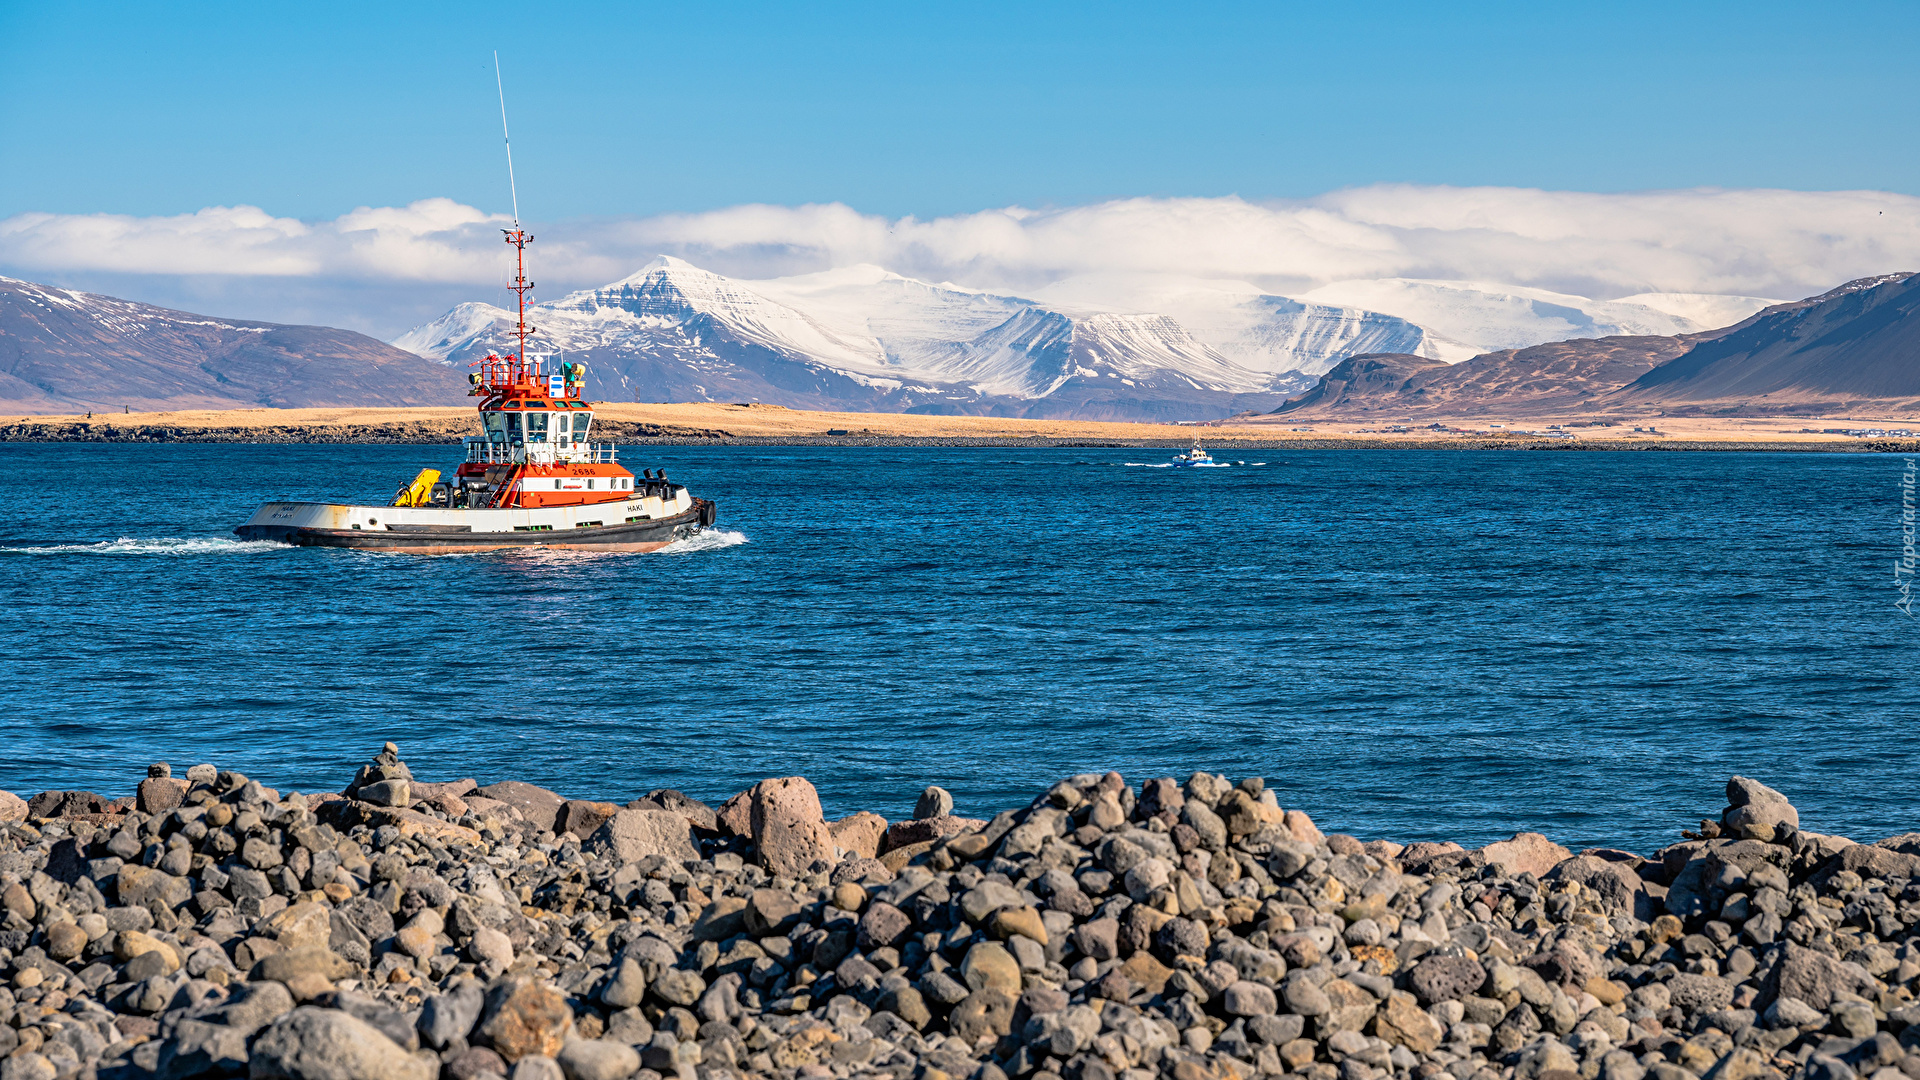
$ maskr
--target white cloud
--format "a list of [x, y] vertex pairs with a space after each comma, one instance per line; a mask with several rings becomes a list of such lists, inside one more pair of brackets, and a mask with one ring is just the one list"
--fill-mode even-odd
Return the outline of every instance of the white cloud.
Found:
[[20, 269], [149, 274], [163, 273], [291, 277], [379, 278], [433, 281], [474, 280], [478, 240], [488, 236], [490, 223], [505, 220], [446, 199], [427, 199], [402, 208], [360, 208], [330, 222], [312, 223], [274, 217], [254, 206], [211, 207], [192, 214], [145, 218], [107, 214], [78, 215], [24, 214], [0, 221], [0, 260]]
[[[1059, 209], [1006, 208], [925, 220], [869, 216], [842, 205], [740, 206], [703, 213], [537, 226], [535, 257], [543, 295], [621, 278], [656, 253], [675, 254], [727, 274], [755, 278], [871, 262], [908, 275], [1003, 290], [1030, 290], [1079, 274], [1146, 274], [1247, 281], [1274, 292], [1301, 293], [1335, 281], [1389, 277], [1496, 282], [1604, 298], [1649, 292], [1798, 297], [1865, 274], [1920, 268], [1920, 199], [1891, 193], [1698, 190], [1605, 194], [1514, 189], [1380, 185], [1295, 201], [1254, 203], [1237, 198], [1130, 199]], [[507, 220], [442, 198], [395, 208], [362, 208], [332, 221], [302, 222], [242, 206], [169, 217], [25, 214], [0, 221], [0, 266], [19, 276], [99, 281], [118, 275], [219, 278], [235, 293], [298, 292], [307, 311], [328, 288], [360, 296], [371, 286], [412, 286], [438, 304], [449, 288], [467, 287], [473, 298], [495, 300], [510, 261], [498, 231]]]

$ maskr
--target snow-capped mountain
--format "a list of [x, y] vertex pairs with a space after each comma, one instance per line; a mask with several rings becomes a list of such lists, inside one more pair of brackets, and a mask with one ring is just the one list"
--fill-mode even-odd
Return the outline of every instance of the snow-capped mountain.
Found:
[[1478, 352], [1522, 348], [1549, 341], [1616, 336], [1666, 336], [1698, 332], [1725, 327], [1779, 301], [1752, 297], [1665, 293], [1647, 293], [1608, 302], [1541, 289], [1474, 282], [1390, 278], [1334, 282], [1298, 296], [1298, 300], [1388, 312]]
[[[605, 400], [757, 400], [803, 407], [1154, 419], [1219, 417], [1306, 389], [1313, 378], [1354, 354], [1395, 353], [1454, 363], [1488, 351], [1572, 338], [1689, 333], [1730, 324], [1771, 302], [1757, 298], [1653, 293], [1608, 302], [1532, 288], [1409, 279], [1338, 282], [1292, 298], [1268, 293], [1248, 282], [1147, 275], [1082, 275], [1053, 283], [1026, 297], [913, 279], [868, 264], [769, 280], [734, 280], [675, 258], [660, 257], [626, 279], [537, 305], [529, 312], [541, 351], [589, 362], [588, 392]], [[510, 312], [469, 302], [395, 340], [395, 346], [459, 366], [509, 344]]]
[[759, 295], [808, 313], [809, 317], [847, 338], [869, 338], [876, 342], [887, 366], [915, 370], [931, 357], [943, 356], [954, 343], [972, 340], [1033, 305], [1028, 300], [969, 289], [949, 283], [934, 284], [898, 275], [873, 265], [864, 264], [822, 272], [743, 283]]
[[1622, 305], [1636, 305], [1664, 313], [1693, 324], [1695, 332], [1732, 326], [1765, 308], [1783, 301], [1744, 296], [1694, 293], [1642, 293], [1615, 299], [1612, 303]]
[[[1055, 311], [1025, 300], [914, 280], [866, 266], [764, 282], [736, 281], [665, 256], [625, 280], [530, 308], [541, 350], [588, 362], [588, 394], [602, 399], [761, 400], [800, 407], [884, 409], [1010, 415], [1071, 415], [1142, 419], [1203, 418], [1279, 401], [1306, 385], [1302, 378], [1279, 378], [1238, 366], [1205, 345], [1167, 316]], [[458, 366], [508, 345], [513, 316], [500, 308], [470, 302], [396, 340], [395, 345]]]
[[425, 358], [443, 363], [450, 363], [454, 354], [484, 335], [491, 335], [499, 324], [513, 322], [512, 313], [486, 303], [469, 302], [460, 304], [438, 319], [416, 327], [389, 343], [393, 346]]
[[1467, 359], [1479, 350], [1467, 344], [1451, 340], [1407, 319], [1363, 308], [1302, 301], [1267, 293], [1248, 282], [1142, 275], [1080, 275], [1051, 284], [1036, 294], [1042, 301], [1108, 310], [1154, 311], [1172, 317], [1194, 337], [1234, 363], [1256, 371], [1321, 374], [1348, 356], [1366, 353], [1403, 353], [1451, 362]]
[[953, 346], [943, 357], [929, 357], [929, 369], [966, 380], [982, 392], [1029, 398], [1049, 397], [1072, 379], [1116, 379], [1127, 385], [1143, 382], [1194, 389], [1255, 393], [1270, 385], [1271, 378], [1233, 364], [1198, 341], [1171, 317], [1154, 314], [1070, 313], [1035, 306], [1026, 309], [970, 341]]

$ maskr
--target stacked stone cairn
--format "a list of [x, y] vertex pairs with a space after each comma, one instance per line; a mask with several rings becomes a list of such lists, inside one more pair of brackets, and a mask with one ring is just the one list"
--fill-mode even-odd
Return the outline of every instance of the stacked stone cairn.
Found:
[[1780, 793], [1736, 776], [1724, 815], [1656, 854], [1567, 850], [1532, 832], [1476, 849], [1323, 835], [1304, 812], [1283, 810], [1262, 783], [1202, 773], [1130, 786], [1117, 774], [1073, 776], [989, 822], [955, 817], [949, 794], [930, 787], [907, 822], [862, 813], [830, 822], [806, 779], [767, 779], [715, 809], [670, 790], [621, 804], [569, 799], [525, 783], [418, 782], [389, 743], [341, 794], [294, 795], [205, 764], [178, 778], [157, 764], [130, 799], [67, 791], [0, 800], [0, 1079], [572, 1080], [890, 1077], [899, 1080], [1556, 1080], [1742, 1080], [1778, 1076], [1920, 1080], [1920, 833], [1867, 844], [1805, 831]]

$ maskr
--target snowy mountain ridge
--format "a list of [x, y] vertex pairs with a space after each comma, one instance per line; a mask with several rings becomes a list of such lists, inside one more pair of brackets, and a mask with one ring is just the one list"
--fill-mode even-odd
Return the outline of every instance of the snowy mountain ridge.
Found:
[[[867, 264], [767, 280], [735, 280], [670, 256], [659, 256], [625, 279], [530, 307], [539, 352], [589, 361], [589, 394], [606, 399], [761, 400], [797, 406], [1143, 419], [1215, 417], [1297, 393], [1347, 355], [1372, 352], [1406, 353], [1453, 363], [1493, 347], [1570, 337], [1683, 332], [1701, 328], [1696, 320], [1766, 304], [1755, 299], [1655, 293], [1612, 303], [1525, 288], [1405, 279], [1336, 283], [1296, 298], [1268, 294], [1245, 282], [1146, 276], [1069, 278], [1024, 297], [910, 278]], [[466, 303], [394, 340], [394, 346], [443, 363], [461, 365], [509, 345], [513, 315], [494, 305]]]

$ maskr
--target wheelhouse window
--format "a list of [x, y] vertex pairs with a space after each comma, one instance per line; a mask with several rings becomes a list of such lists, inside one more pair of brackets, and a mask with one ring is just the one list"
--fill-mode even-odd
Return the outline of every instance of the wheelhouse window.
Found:
[[504, 442], [507, 438], [507, 422], [510, 418], [517, 421], [517, 416], [512, 417], [496, 412], [490, 412], [483, 415], [486, 436], [489, 442]]
[[572, 417], [572, 430], [576, 442], [586, 442], [592, 417], [590, 413], [574, 413]]
[[504, 415], [506, 425], [505, 430], [507, 442], [518, 444], [523, 441], [522, 424], [522, 415], [515, 413]]
[[548, 441], [548, 434], [550, 415], [543, 413], [533, 413], [524, 415], [523, 419], [526, 426], [526, 441], [530, 443], [544, 443]]

